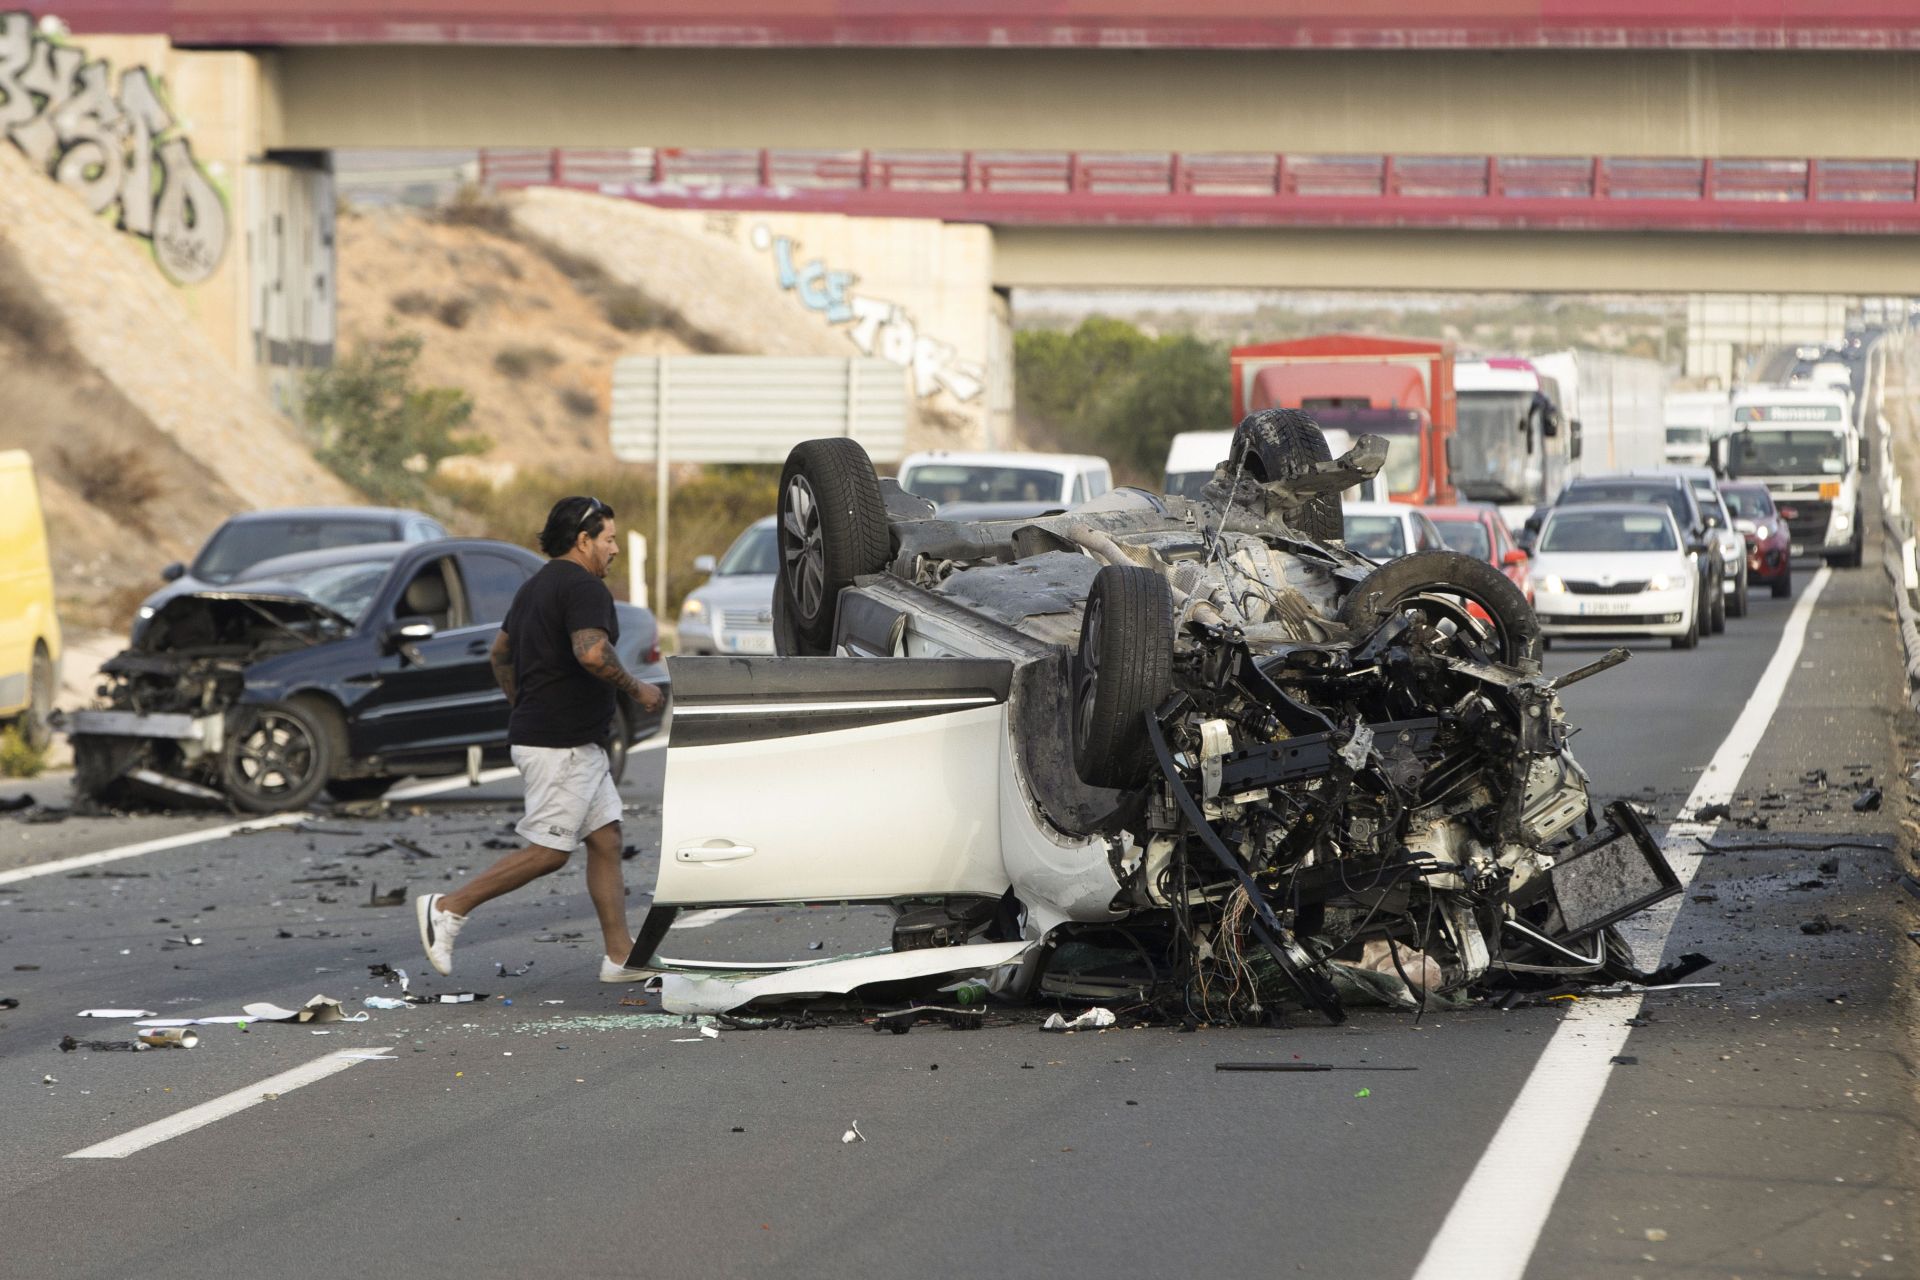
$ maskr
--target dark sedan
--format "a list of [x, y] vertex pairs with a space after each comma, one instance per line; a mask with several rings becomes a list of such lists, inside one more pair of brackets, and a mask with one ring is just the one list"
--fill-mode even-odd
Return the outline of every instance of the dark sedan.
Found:
[[[337, 799], [376, 798], [401, 776], [445, 774], [507, 761], [507, 703], [493, 680], [488, 653], [513, 594], [545, 561], [521, 547], [483, 539], [343, 546], [261, 562], [222, 586], [175, 597], [157, 610], [139, 643], [102, 665], [109, 705], [69, 716], [79, 790], [99, 800], [160, 792], [226, 802], [253, 813], [300, 808], [325, 789]], [[620, 658], [641, 680], [666, 685], [654, 616], [646, 609], [619, 603]], [[629, 745], [658, 731], [664, 712], [649, 714], [624, 698], [609, 748], [617, 779]]]
[[207, 540], [190, 564], [170, 563], [160, 573], [165, 584], [142, 601], [132, 627], [132, 641], [137, 644], [147, 624], [168, 599], [229, 582], [266, 560], [327, 548], [388, 542], [418, 542], [447, 537], [447, 530], [436, 520], [418, 510], [376, 507], [327, 507], [323, 508], [287, 508], [244, 512], [228, 518]]

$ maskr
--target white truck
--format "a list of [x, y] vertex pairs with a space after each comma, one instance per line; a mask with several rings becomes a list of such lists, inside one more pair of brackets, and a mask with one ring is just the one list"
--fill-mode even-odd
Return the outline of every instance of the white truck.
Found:
[[1664, 461], [1671, 464], [1706, 465], [1710, 462], [1713, 443], [1731, 431], [1731, 408], [1728, 394], [1723, 391], [1672, 392], [1664, 398], [1663, 417], [1665, 435]]
[[1732, 401], [1733, 429], [1716, 452], [1717, 469], [1729, 478], [1764, 482], [1788, 529], [1793, 556], [1819, 555], [1836, 566], [1859, 567], [1863, 545], [1863, 477], [1868, 468], [1859, 433], [1849, 417], [1849, 395], [1837, 389], [1755, 387], [1736, 393]]
[[1583, 444], [1572, 474], [1629, 471], [1656, 466], [1665, 461], [1665, 402], [1672, 377], [1668, 369], [1655, 360], [1583, 350], [1569, 350], [1531, 358], [1532, 365], [1558, 385], [1564, 415], [1579, 425], [1574, 434]]

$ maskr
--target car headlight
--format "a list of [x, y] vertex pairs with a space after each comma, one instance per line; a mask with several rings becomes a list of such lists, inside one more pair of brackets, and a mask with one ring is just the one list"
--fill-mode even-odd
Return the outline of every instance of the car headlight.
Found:
[[1845, 531], [1851, 524], [1850, 515], [1844, 512], [1840, 512], [1834, 514], [1833, 523], [1836, 530]]
[[1763, 541], [1770, 540], [1774, 534], [1774, 530], [1772, 525], [1767, 523], [1761, 523], [1756, 528], [1756, 534], [1759, 540]]
[[682, 621], [698, 621], [704, 618], [706, 611], [705, 603], [695, 598], [688, 598], [683, 603], [680, 615]]
[[1557, 575], [1548, 574], [1538, 579], [1536, 585], [1538, 591], [1547, 594], [1563, 594], [1567, 591], [1563, 579]]
[[138, 608], [138, 617], [143, 620], [153, 618], [157, 612], [154, 607], [147, 605], [143, 605]]
[[1655, 574], [1647, 581], [1647, 589], [1656, 592], [1666, 591], [1672, 588], [1673, 582], [1668, 574]]

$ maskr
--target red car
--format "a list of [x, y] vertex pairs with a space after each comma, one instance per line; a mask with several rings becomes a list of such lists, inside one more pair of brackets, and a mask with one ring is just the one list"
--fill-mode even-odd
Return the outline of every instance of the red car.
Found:
[[1515, 544], [1498, 510], [1490, 504], [1471, 503], [1452, 506], [1423, 507], [1424, 512], [1434, 521], [1449, 549], [1483, 559], [1502, 570], [1520, 589], [1530, 604], [1534, 598], [1528, 555]]
[[1752, 482], [1723, 482], [1719, 488], [1737, 529], [1745, 536], [1748, 552], [1750, 582], [1768, 584], [1773, 598], [1786, 598], [1791, 592], [1790, 536], [1786, 521], [1777, 510], [1769, 493], [1763, 484]]

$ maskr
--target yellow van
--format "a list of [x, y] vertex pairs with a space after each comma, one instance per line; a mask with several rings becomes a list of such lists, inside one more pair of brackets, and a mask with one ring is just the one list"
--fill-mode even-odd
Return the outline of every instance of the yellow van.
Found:
[[0, 451], [0, 724], [16, 724], [30, 743], [43, 748], [51, 738], [50, 718], [57, 688], [62, 641], [55, 609], [53, 583], [46, 532], [31, 457], [23, 450]]

